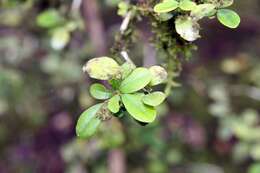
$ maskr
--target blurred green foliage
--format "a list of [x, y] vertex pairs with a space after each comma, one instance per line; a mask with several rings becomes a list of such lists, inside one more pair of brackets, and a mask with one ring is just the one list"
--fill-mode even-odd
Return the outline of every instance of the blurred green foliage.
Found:
[[[83, 74], [82, 67], [89, 58], [96, 56], [80, 14], [70, 13], [71, 2], [66, 0], [62, 1], [20, 0], [2, 0], [0, 4], [0, 129], [0, 172], [54, 172], [81, 173], [85, 172], [98, 173], [108, 173], [108, 154], [115, 149], [120, 149], [126, 157], [127, 173], [166, 173], [171, 172], [194, 173], [259, 173], [260, 147], [259, 111], [260, 103], [260, 64], [258, 47], [260, 38], [259, 33], [251, 29], [259, 26], [259, 4], [258, 0], [244, 1], [240, 0], [235, 3], [238, 12], [242, 14], [242, 24], [238, 34], [209, 23], [210, 31], [202, 44], [209, 45], [213, 47], [209, 55], [205, 54], [206, 45], [201, 47], [197, 56], [184, 67], [184, 73], [180, 78], [182, 86], [173, 90], [166, 103], [158, 107], [158, 119], [152, 124], [142, 127], [133, 120], [122, 116], [122, 123], [115, 119], [102, 124], [94, 137], [89, 140], [80, 140], [75, 137], [74, 125], [78, 116], [85, 108], [95, 104], [88, 91], [90, 84], [95, 82]], [[106, 0], [99, 4], [103, 15], [116, 14], [118, 0]], [[39, 23], [40, 17], [50, 11], [59, 19], [47, 27]], [[107, 36], [113, 35], [120, 19], [108, 20], [104, 19]], [[143, 56], [142, 43], [137, 43], [132, 48], [133, 57], [139, 62]], [[138, 30], [140, 39], [143, 31]], [[214, 58], [217, 51], [221, 56]], [[236, 40], [229, 43], [229, 39]], [[244, 41], [243, 34], [247, 37]]]

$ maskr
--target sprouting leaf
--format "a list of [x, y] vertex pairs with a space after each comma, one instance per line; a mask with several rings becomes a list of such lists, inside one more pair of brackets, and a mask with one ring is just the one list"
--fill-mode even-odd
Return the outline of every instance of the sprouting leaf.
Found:
[[103, 104], [101, 103], [102, 104], [97, 104], [89, 108], [81, 114], [78, 120], [76, 127], [76, 133], [78, 137], [84, 138], [88, 138], [92, 136], [96, 131], [101, 122], [101, 120], [100, 119], [96, 117], [97, 112], [99, 111]]
[[113, 113], [117, 113], [119, 111], [120, 107], [119, 100], [120, 102], [120, 96], [118, 95], [117, 95], [113, 96], [113, 97], [109, 99], [108, 104], [108, 109]]
[[90, 92], [91, 96], [95, 97], [94, 98], [102, 100], [110, 98], [112, 95], [112, 94], [106, 87], [101, 84], [97, 83], [93, 84], [92, 84], [90, 88]]
[[129, 62], [125, 62], [122, 66], [121, 64], [121, 69], [122, 73], [121, 71], [122, 75], [122, 78], [125, 79], [136, 67], [133, 63]]
[[116, 61], [111, 58], [107, 57], [97, 57], [99, 58], [94, 58], [88, 61], [84, 67], [83, 66], [83, 71], [88, 73], [91, 78], [93, 78], [101, 80], [108, 80], [113, 78], [120, 74], [120, 67]]
[[165, 95], [163, 92], [156, 91], [158, 92], [155, 92], [148, 94], [144, 96], [143, 97], [142, 99], [145, 104], [151, 106], [157, 106], [161, 104], [164, 100], [166, 96]]
[[70, 39], [70, 35], [69, 31], [62, 27], [55, 29], [52, 34], [51, 41], [51, 47], [56, 50], [60, 50], [64, 48], [68, 43]]
[[162, 2], [156, 5], [155, 4], [154, 11], [157, 13], [165, 13], [175, 10], [177, 7], [178, 9], [178, 2], [174, 0], [166, 0]]
[[141, 67], [137, 68], [128, 76], [128, 77], [123, 80], [119, 88], [119, 90], [123, 93], [132, 93], [141, 89], [145, 87], [151, 80], [152, 75], [151, 74], [149, 70], [145, 68]]
[[128, 113], [134, 118], [139, 121], [148, 123], [153, 122], [156, 116], [156, 111], [153, 107], [146, 105], [142, 102], [142, 97], [144, 97], [140, 94], [124, 94], [120, 97], [122, 97], [122, 101]]
[[238, 27], [240, 23], [240, 19], [239, 15], [235, 12], [231, 10], [227, 9], [219, 9], [217, 13], [217, 17], [220, 22], [221, 23], [225, 26], [230, 27], [228, 28], [233, 28], [233, 29]]
[[198, 20], [202, 18], [207, 16], [211, 16], [214, 13], [216, 6], [212, 4], [206, 3], [207, 4], [202, 4], [198, 5], [191, 11], [191, 15], [194, 19]]
[[179, 8], [185, 11], [190, 11], [194, 9], [195, 7], [196, 9], [196, 3], [190, 0], [181, 0], [179, 4]]
[[53, 9], [48, 9], [50, 10], [47, 10], [43, 12], [39, 15], [37, 17], [36, 21], [38, 26], [46, 28], [49, 28], [54, 27], [62, 23], [64, 19], [59, 15], [58, 11], [57, 11]]
[[196, 20], [188, 16], [179, 16], [175, 21], [175, 27], [178, 34], [183, 38], [188, 41], [194, 41], [199, 38], [200, 38], [199, 31], [199, 25]]
[[149, 84], [150, 85], [152, 86], [160, 84], [164, 82], [167, 78], [167, 73], [165, 69], [163, 67], [159, 66], [151, 66], [149, 69], [150, 73], [152, 74], [152, 78]]

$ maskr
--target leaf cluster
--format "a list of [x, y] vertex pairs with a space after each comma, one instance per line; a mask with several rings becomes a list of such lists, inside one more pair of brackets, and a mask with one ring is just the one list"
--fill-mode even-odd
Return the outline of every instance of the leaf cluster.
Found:
[[123, 116], [127, 113], [137, 121], [145, 124], [153, 122], [156, 117], [156, 111], [155, 107], [161, 104], [165, 99], [165, 93], [158, 91], [153, 91], [153, 86], [164, 83], [167, 78], [167, 73], [163, 67], [159, 66], [153, 66], [149, 68], [137, 67], [130, 62], [126, 62], [120, 66], [118, 63], [111, 58], [107, 57], [100, 57], [89, 60], [83, 68], [83, 71], [87, 72], [91, 78], [102, 80], [106, 80], [110, 86], [110, 89], [99, 83], [91, 84], [90, 91], [91, 96], [98, 100], [103, 100], [103, 102], [93, 106], [86, 110], [79, 118], [76, 128], [77, 135], [80, 137], [87, 138], [94, 134], [97, 128], [102, 121], [110, 119], [113, 116], [121, 118]]
[[200, 27], [198, 21], [205, 17], [212, 18], [216, 16], [220, 23], [227, 27], [234, 29], [238, 27], [240, 23], [240, 18], [238, 14], [232, 10], [225, 8], [233, 5], [233, 0], [207, 0], [202, 3], [197, 3], [191, 0], [182, 0], [178, 1], [174, 0], [164, 0], [154, 6], [154, 10], [163, 21], [167, 21], [173, 17], [175, 17], [175, 28], [177, 33], [184, 39], [188, 41], [194, 41], [200, 37], [199, 33]]

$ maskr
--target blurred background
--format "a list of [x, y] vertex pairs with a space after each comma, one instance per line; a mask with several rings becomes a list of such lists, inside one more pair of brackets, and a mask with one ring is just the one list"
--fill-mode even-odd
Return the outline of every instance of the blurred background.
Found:
[[[89, 96], [88, 87], [93, 82], [81, 69], [84, 63], [91, 58], [108, 54], [110, 46], [122, 20], [117, 14], [117, 6], [120, 0], [82, 0], [51, 0], [0, 0], [0, 173], [144, 173], [260, 173], [260, 28], [260, 0], [236, 0], [232, 8], [240, 14], [242, 22], [239, 28], [235, 30], [228, 29], [218, 23], [215, 19], [202, 21], [202, 38], [196, 42], [198, 49], [189, 62], [185, 62], [184, 70], [178, 80], [183, 85], [173, 90], [166, 103], [160, 106], [158, 119], [153, 123], [144, 127], [137, 124], [130, 118], [116, 119], [103, 123], [97, 134], [89, 140], [81, 140], [76, 138], [74, 126], [80, 113], [96, 102]], [[138, 40], [131, 48], [129, 55], [138, 63], [148, 65], [156, 64], [156, 53], [153, 47], [149, 42], [150, 34], [146, 22], [140, 22], [137, 32]]]

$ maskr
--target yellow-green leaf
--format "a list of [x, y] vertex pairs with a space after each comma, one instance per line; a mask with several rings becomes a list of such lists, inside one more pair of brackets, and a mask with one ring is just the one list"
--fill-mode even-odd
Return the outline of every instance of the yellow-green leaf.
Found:
[[97, 99], [101, 99], [102, 100], [110, 98], [112, 95], [112, 94], [106, 87], [101, 84], [97, 83], [93, 84], [92, 84], [90, 88], [90, 92], [91, 96], [92, 96]]
[[145, 68], [141, 67], [137, 68], [128, 76], [128, 77], [123, 80], [120, 86], [119, 90], [123, 93], [132, 93], [141, 89], [145, 87], [151, 80], [152, 76], [149, 70]]
[[122, 101], [128, 113], [135, 119], [141, 122], [144, 122], [149, 123], [154, 121], [156, 116], [156, 111], [154, 108], [154, 107], [146, 105], [142, 102], [142, 97], [144, 97], [140, 94], [124, 94], [120, 97], [122, 97]]
[[78, 137], [83, 138], [88, 138], [92, 136], [96, 131], [101, 122], [101, 120], [100, 119], [96, 117], [96, 115], [102, 106], [102, 104], [98, 104], [91, 107], [82, 113], [79, 118], [77, 122], [76, 129], [76, 133]]
[[231, 10], [227, 9], [219, 9], [217, 13], [217, 17], [220, 22], [221, 23], [225, 26], [230, 27], [228, 28], [233, 28], [233, 29], [238, 27], [240, 23], [240, 19], [239, 15], [235, 12]]
[[165, 97], [166, 97], [164, 93], [162, 92], [156, 91], [158, 92], [155, 92], [148, 94], [144, 96], [143, 97], [142, 99], [145, 104], [151, 106], [157, 106], [161, 104], [165, 99]]
[[113, 97], [109, 99], [108, 104], [108, 109], [113, 113], [117, 113], [119, 111], [120, 107], [119, 100], [120, 102], [120, 96], [118, 95], [117, 95], [113, 96]]
[[177, 7], [178, 9], [178, 2], [174, 0], [166, 0], [154, 6], [154, 11], [157, 13], [165, 13], [175, 10]]
[[83, 67], [83, 71], [88, 73], [91, 78], [102, 80], [108, 80], [113, 78], [120, 74], [120, 67], [116, 61], [111, 58], [107, 57], [97, 57], [99, 58], [94, 58], [88, 61], [86, 65]]

